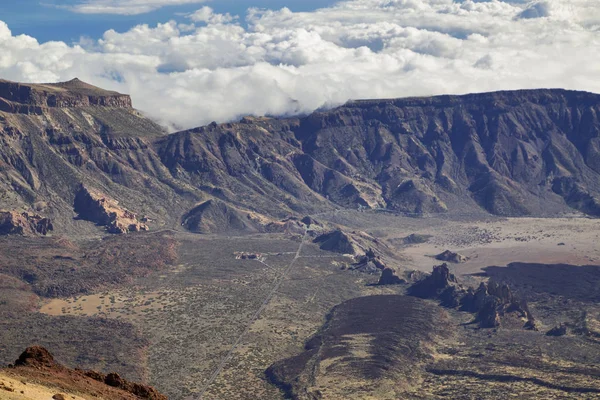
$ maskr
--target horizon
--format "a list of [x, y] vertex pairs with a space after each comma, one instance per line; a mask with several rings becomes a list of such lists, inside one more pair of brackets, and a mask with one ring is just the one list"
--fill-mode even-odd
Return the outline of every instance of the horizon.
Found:
[[600, 60], [600, 12], [591, 0], [578, 0], [566, 6], [555, 0], [525, 1], [420, 0], [406, 3], [378, 0], [314, 1], [220, 0], [138, 0], [131, 2], [120, 0], [27, 0], [22, 2], [0, 5], [0, 77], [17, 82], [46, 83], [65, 81], [75, 76], [95, 86], [131, 95], [136, 107], [171, 129], [184, 129], [209, 123], [231, 121], [241, 115], [303, 116], [317, 110], [335, 107], [353, 100], [388, 99], [481, 93], [509, 90], [556, 88], [600, 93], [596, 73]]

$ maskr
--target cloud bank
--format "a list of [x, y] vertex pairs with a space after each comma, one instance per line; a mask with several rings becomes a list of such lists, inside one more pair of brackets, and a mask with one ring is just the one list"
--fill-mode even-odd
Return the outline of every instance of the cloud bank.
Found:
[[107, 14], [134, 15], [146, 13], [159, 9], [166, 6], [171, 6], [193, 4], [206, 2], [208, 0], [85, 0], [71, 6], [64, 6], [60, 7], [77, 13], [86, 14]]
[[293, 12], [289, 10], [248, 10], [244, 26], [233, 16], [214, 13], [208, 6], [186, 17], [184, 23], [169, 21], [155, 26], [139, 25], [126, 32], [107, 31], [102, 38], [71, 46], [61, 42], [38, 43], [33, 37], [13, 35], [6, 24], [0, 22], [0, 76], [7, 79], [32, 82], [50, 82], [68, 80], [76, 76], [95, 85], [131, 94], [136, 107], [174, 129], [232, 120], [244, 115], [286, 115], [307, 113], [319, 108], [339, 105], [350, 99], [462, 93], [524, 88], [557, 87], [600, 92], [600, 9], [594, 0], [490, 1], [454, 0], [349, 0], [312, 12]]

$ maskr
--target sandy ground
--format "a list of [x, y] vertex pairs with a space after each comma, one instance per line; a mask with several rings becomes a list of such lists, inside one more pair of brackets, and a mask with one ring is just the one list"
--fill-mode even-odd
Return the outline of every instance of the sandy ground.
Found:
[[0, 373], [0, 400], [51, 400], [54, 395], [59, 393], [65, 395], [65, 398], [69, 400], [86, 400], [85, 398], [62, 391], [22, 380], [13, 378], [1, 372]]
[[512, 218], [503, 220], [470, 223], [456, 222], [429, 227], [414, 233], [433, 235], [427, 243], [414, 245], [402, 250], [401, 254], [407, 258], [405, 267], [429, 272], [434, 265], [440, 262], [431, 257], [449, 249], [470, 258], [468, 262], [461, 264], [451, 264], [452, 271], [459, 275], [467, 275], [479, 272], [487, 266], [504, 266], [513, 262], [544, 263], [562, 263], [576, 265], [600, 265], [600, 220], [584, 218]]
[[107, 292], [85, 296], [73, 297], [65, 299], [52, 299], [45, 301], [39, 311], [44, 314], [56, 316], [65, 315], [92, 316], [97, 316], [109, 318], [117, 318], [124, 315], [142, 313], [151, 310], [161, 309], [172, 303], [165, 298], [167, 292], [163, 293], [157, 292], [139, 293], [123, 290], [116, 290], [111, 292]]

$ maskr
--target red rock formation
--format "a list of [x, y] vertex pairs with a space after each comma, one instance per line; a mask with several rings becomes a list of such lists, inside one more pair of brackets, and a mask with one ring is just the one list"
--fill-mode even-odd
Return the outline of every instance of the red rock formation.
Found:
[[109, 198], [100, 193], [93, 190], [89, 189], [82, 185], [76, 196], [74, 204], [75, 211], [79, 214], [80, 218], [91, 221], [106, 227], [109, 233], [122, 234], [130, 232], [147, 231], [148, 227], [146, 224], [139, 222], [137, 216], [133, 213], [120, 207], [117, 201]]
[[15, 362], [14, 365], [18, 367], [21, 366], [25, 367], [44, 368], [49, 368], [53, 367], [57, 365], [52, 354], [46, 349], [40, 346], [33, 346], [26, 349], [19, 357]]
[[[123, 400], [141, 399], [146, 400], [167, 400], [167, 397], [159, 392], [153, 387], [129, 381], [114, 373], [106, 375], [96, 371], [86, 371], [68, 368], [56, 362], [52, 354], [46, 349], [40, 346], [33, 346], [26, 349], [9, 369], [11, 374], [34, 380], [38, 384], [49, 384], [49, 386], [83, 393], [88, 392], [93, 397], [98, 397], [114, 399]], [[52, 398], [60, 398], [60, 393]]]
[[53, 225], [51, 220], [38, 215], [31, 215], [25, 212], [21, 213], [14, 211], [0, 211], [0, 235], [8, 235], [12, 234], [23, 235], [30, 235], [37, 234], [46, 235], [53, 230]]

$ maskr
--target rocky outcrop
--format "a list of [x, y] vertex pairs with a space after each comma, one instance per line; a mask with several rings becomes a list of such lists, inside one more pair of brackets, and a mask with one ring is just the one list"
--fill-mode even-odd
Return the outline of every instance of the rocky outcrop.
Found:
[[404, 244], [410, 245], [415, 244], [419, 244], [426, 243], [431, 237], [431, 235], [415, 234], [411, 234], [403, 239]]
[[25, 212], [5, 211], [0, 211], [0, 235], [9, 235], [13, 234], [22, 235], [33, 235], [35, 234], [46, 235], [54, 229], [52, 222], [49, 218], [45, 218], [36, 214], [30, 214]]
[[133, 108], [130, 96], [101, 89], [85, 83], [76, 78], [68, 82], [51, 84], [26, 84], [0, 80], [0, 110], [5, 112], [29, 114], [42, 114], [45, 108], [70, 108], [98, 106], [116, 108]]
[[14, 365], [18, 367], [50, 368], [57, 365], [52, 354], [48, 350], [43, 347], [39, 346], [33, 346], [26, 349], [19, 357], [15, 362]]
[[506, 284], [499, 284], [495, 282], [483, 283], [475, 290], [471, 287], [465, 288], [449, 270], [447, 263], [433, 268], [432, 274], [413, 284], [408, 290], [408, 294], [416, 297], [440, 300], [440, 304], [446, 307], [455, 308], [475, 314], [474, 322], [478, 323], [481, 328], [494, 328], [500, 326], [503, 315], [515, 313], [520, 318], [525, 321], [523, 326], [525, 329], [536, 330], [535, 320], [525, 301], [517, 298]]
[[383, 269], [381, 276], [377, 284], [378, 285], [394, 285], [406, 283], [406, 281], [396, 275], [396, 271], [391, 268], [387, 267]]
[[79, 190], [75, 198], [74, 205], [74, 210], [79, 214], [79, 218], [87, 220], [106, 227], [107, 232], [115, 234], [122, 234], [132, 232], [146, 231], [149, 229], [147, 225], [140, 222], [135, 214], [127, 210], [120, 207], [117, 201], [106, 196], [101, 193], [86, 187], [82, 185]]
[[377, 255], [373, 249], [369, 248], [364, 255], [357, 257], [356, 262], [351, 265], [349, 269], [371, 274], [376, 273], [383, 272], [387, 267], [379, 255]]
[[336, 230], [321, 235], [315, 238], [313, 242], [319, 244], [320, 249], [327, 251], [343, 254], [356, 255], [361, 253], [361, 248], [353, 238], [341, 230]]
[[320, 222], [313, 218], [309, 216], [305, 216], [305, 217], [301, 219], [301, 222], [310, 228], [312, 226], [314, 229], [314, 226], [321, 227], [322, 225]]
[[547, 337], [548, 336], [552, 336], [556, 337], [560, 336], [564, 336], [568, 333], [568, 329], [567, 324], [562, 323], [546, 332]]
[[421, 298], [439, 299], [442, 305], [449, 307], [459, 307], [461, 298], [466, 294], [466, 290], [459, 284], [457, 279], [449, 270], [447, 263], [433, 267], [432, 274], [415, 283], [409, 288], [408, 293], [413, 296]]
[[[125, 400], [139, 399], [144, 400], [164, 400], [168, 398], [150, 386], [129, 381], [114, 373], [105, 374], [95, 371], [86, 371], [68, 368], [56, 362], [52, 354], [42, 346], [31, 346], [24, 351], [10, 368], [11, 374], [22, 377], [22, 382], [29, 378], [39, 385], [47, 384], [51, 387], [57, 387], [79, 393], [89, 393], [90, 397], [98, 397]], [[56, 393], [52, 398], [67, 398], [61, 393]]]
[[516, 313], [522, 318], [526, 320], [524, 328], [536, 330], [536, 326], [535, 321], [527, 306], [526, 302], [517, 298], [512, 292], [509, 286], [505, 284], [499, 284], [495, 282], [484, 283], [482, 282], [476, 292], [469, 288], [467, 295], [461, 299], [461, 309], [467, 311], [476, 313], [476, 319], [480, 326], [488, 328], [500, 326], [500, 317], [506, 313]]
[[456, 263], [464, 263], [468, 261], [468, 257], [462, 255], [458, 253], [453, 252], [449, 250], [447, 250], [435, 256], [436, 259], [442, 261]]
[[[165, 400], [168, 398], [161, 394], [153, 387], [132, 382], [126, 380], [116, 373], [110, 373], [105, 376], [94, 371], [87, 371], [86, 375], [102, 382], [102, 381], [107, 385], [114, 387], [133, 394], [141, 399], [154, 400]], [[103, 380], [96, 378], [104, 378]]]
[[[263, 220], [257, 215], [250, 212], [241, 210], [217, 199], [212, 199], [202, 203], [195, 207], [183, 216], [181, 225], [191, 232], [205, 234], [212, 234], [229, 232], [248, 233], [254, 233], [266, 231], [265, 226], [268, 220]], [[273, 226], [274, 231], [277, 228]]]

